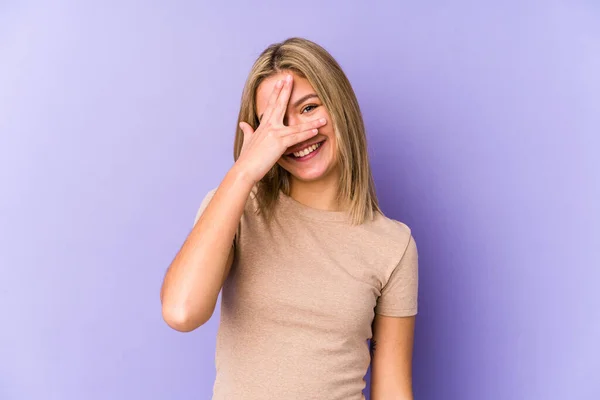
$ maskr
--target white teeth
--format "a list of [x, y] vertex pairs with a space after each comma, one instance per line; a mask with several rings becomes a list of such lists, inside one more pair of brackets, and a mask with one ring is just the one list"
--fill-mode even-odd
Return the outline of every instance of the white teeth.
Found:
[[306, 155], [312, 152], [318, 148], [319, 146], [320, 148], [320, 143], [316, 143], [318, 144], [314, 144], [304, 149], [297, 152], [294, 152], [293, 155], [297, 157], [301, 157]]

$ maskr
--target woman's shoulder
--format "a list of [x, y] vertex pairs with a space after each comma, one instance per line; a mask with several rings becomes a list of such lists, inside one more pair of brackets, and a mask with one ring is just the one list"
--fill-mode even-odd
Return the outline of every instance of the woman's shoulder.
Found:
[[373, 219], [362, 224], [363, 229], [369, 234], [379, 237], [382, 240], [389, 241], [395, 244], [408, 243], [408, 242], [412, 235], [412, 229], [408, 224], [402, 221], [388, 217], [382, 212], [376, 211]]
[[[194, 220], [194, 224], [196, 223], [203, 212], [206, 208], [208, 204], [214, 196], [218, 188], [218, 186], [213, 187], [203, 194], [204, 195], [196, 212]], [[244, 214], [246, 214], [248, 210], [253, 210], [254, 212], [249, 214], [255, 213], [258, 205], [256, 197], [258, 189], [256, 185], [254, 185], [251, 190], [248, 197], [245, 205]]]
[[[204, 195], [204, 197], [201, 203], [208, 203], [212, 198], [216, 192], [218, 188], [218, 186], [214, 187], [213, 187], [207, 191]], [[248, 197], [247, 203], [253, 203], [257, 201], [256, 199], [258, 191], [258, 187], [259, 186], [255, 185], [251, 188], [251, 190]]]

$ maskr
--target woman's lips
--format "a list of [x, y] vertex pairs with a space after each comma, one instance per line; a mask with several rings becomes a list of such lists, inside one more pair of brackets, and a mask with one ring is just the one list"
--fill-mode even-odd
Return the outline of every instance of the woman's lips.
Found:
[[324, 140], [316, 143], [319, 143], [319, 147], [310, 153], [304, 156], [300, 157], [296, 157], [292, 154], [288, 155], [287, 157], [292, 160], [294, 161], [301, 162], [306, 161], [314, 157], [318, 153], [319, 153], [324, 144], [326, 140]]

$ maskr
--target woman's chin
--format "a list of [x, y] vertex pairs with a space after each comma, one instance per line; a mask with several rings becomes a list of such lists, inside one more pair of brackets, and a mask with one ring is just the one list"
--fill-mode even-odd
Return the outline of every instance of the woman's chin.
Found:
[[326, 175], [317, 173], [315, 174], [292, 174], [292, 175], [296, 180], [306, 182], [312, 182], [317, 181], [321, 179]]
[[329, 173], [327, 165], [314, 165], [309, 168], [284, 168], [292, 175], [294, 179], [306, 182], [317, 181], [326, 177]]

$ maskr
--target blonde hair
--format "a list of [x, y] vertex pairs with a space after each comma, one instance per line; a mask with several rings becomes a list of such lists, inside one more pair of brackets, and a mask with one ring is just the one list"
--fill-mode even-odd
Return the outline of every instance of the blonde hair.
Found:
[[[373, 218], [375, 212], [380, 212], [368, 157], [367, 145], [364, 124], [357, 99], [348, 79], [335, 59], [321, 46], [307, 39], [295, 37], [271, 45], [263, 51], [255, 62], [248, 76], [242, 95], [238, 122], [245, 121], [257, 130], [259, 122], [256, 110], [256, 91], [262, 81], [271, 76], [286, 71], [292, 71], [309, 81], [321, 101], [328, 111], [333, 124], [337, 146], [337, 158], [341, 173], [341, 177], [338, 189], [338, 202], [349, 205], [350, 223], [360, 224]], [[289, 196], [290, 190], [289, 173], [276, 163], [257, 185], [257, 198], [260, 210], [269, 218], [279, 195], [279, 189]], [[238, 160], [243, 142], [243, 133], [238, 126], [234, 142], [234, 160]]]

